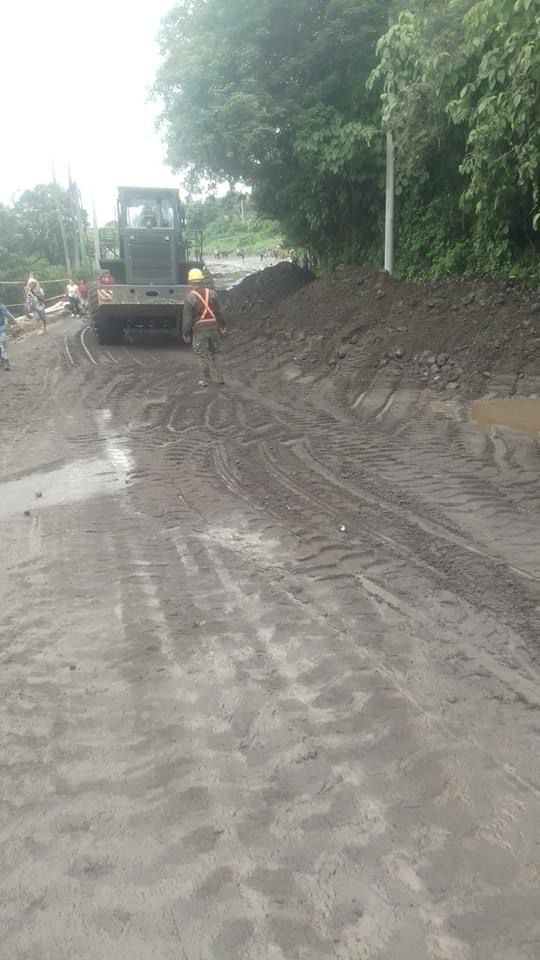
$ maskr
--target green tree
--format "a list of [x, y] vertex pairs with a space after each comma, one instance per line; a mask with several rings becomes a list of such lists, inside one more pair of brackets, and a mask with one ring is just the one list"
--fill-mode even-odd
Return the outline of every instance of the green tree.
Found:
[[188, 198], [186, 205], [186, 219], [189, 230], [203, 230], [205, 249], [210, 252], [214, 250], [222, 251], [232, 251], [242, 247], [248, 253], [256, 253], [280, 246], [282, 241], [279, 225], [273, 221], [259, 216], [252, 197], [244, 191], [231, 188], [224, 196], [218, 197], [211, 195], [204, 199], [196, 199]]
[[[58, 209], [62, 217], [73, 265], [77, 263], [78, 244], [75, 217], [71, 194], [55, 184], [43, 184], [24, 192], [13, 206], [0, 206], [0, 298], [5, 302], [16, 304], [22, 301], [22, 282], [30, 270], [34, 270], [43, 282], [51, 281], [47, 286], [48, 292], [56, 294], [61, 290], [62, 285], [52, 282], [64, 277], [66, 272], [62, 238], [58, 218]], [[87, 226], [87, 216], [83, 210], [83, 226]], [[5, 283], [12, 280], [18, 281], [12, 284]]]
[[473, 203], [480, 223], [489, 236], [521, 242], [540, 226], [540, 3], [536, 0], [482, 0], [473, 6], [465, 20], [464, 56], [475, 67], [458, 97], [449, 104], [449, 114], [454, 122], [467, 128], [467, 147], [461, 168], [468, 181], [464, 199]]
[[379, 40], [379, 64], [369, 82], [382, 90], [384, 121], [394, 134], [397, 146], [399, 251], [401, 269], [407, 276], [440, 275], [459, 272], [502, 273], [517, 269], [526, 274], [537, 274], [536, 256], [539, 241], [534, 229], [540, 225], [539, 183], [540, 0], [409, 0], [395, 25]]
[[163, 118], [170, 163], [177, 168], [189, 168], [194, 185], [207, 178], [251, 183], [260, 211], [283, 224], [292, 242], [299, 243], [333, 259], [362, 254], [380, 233], [383, 163], [379, 97], [366, 89], [366, 80], [375, 64], [376, 42], [385, 29], [390, 0], [199, 0], [181, 0], [164, 21], [161, 38], [162, 63], [155, 89], [164, 103]]
[[25, 191], [17, 201], [14, 208], [24, 235], [25, 248], [28, 253], [42, 258], [53, 264], [63, 263], [64, 258], [63, 244], [59, 220], [59, 214], [62, 219], [68, 241], [70, 254], [73, 261], [77, 240], [77, 227], [69, 191], [63, 189], [56, 183], [38, 185], [32, 189]]

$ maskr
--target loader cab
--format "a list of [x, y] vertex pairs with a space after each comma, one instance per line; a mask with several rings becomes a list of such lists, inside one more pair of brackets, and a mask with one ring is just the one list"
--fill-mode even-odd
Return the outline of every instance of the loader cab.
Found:
[[183, 282], [183, 265], [186, 261], [185, 216], [177, 191], [170, 189], [120, 187], [118, 193], [119, 260], [124, 264], [125, 276], [123, 282], [136, 284], [171, 285]]

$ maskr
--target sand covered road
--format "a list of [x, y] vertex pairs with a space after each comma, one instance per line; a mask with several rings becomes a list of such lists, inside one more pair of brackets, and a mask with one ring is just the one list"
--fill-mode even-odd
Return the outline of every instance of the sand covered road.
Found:
[[494, 440], [471, 423], [442, 414], [405, 387], [382, 404], [374, 391], [354, 412], [313, 373], [311, 380], [263, 342], [230, 336], [225, 389], [198, 390], [192, 355], [165, 340], [142, 340], [105, 350], [85, 327], [68, 320], [12, 347], [13, 371], [2, 376], [0, 527], [3, 563], [0, 698], [1, 801], [0, 806], [0, 955], [11, 960], [178, 960], [364, 960], [534, 960], [540, 951], [540, 774], [538, 760], [538, 621], [540, 570], [537, 450], [527, 436], [506, 433]]

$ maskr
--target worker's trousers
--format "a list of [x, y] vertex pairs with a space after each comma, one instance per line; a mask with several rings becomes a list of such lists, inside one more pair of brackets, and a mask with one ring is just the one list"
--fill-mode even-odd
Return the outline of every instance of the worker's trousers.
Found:
[[200, 367], [200, 380], [207, 383], [212, 379], [219, 383], [223, 383], [223, 372], [221, 352], [221, 337], [217, 328], [209, 325], [198, 330], [195, 330], [193, 336], [193, 349], [198, 359]]

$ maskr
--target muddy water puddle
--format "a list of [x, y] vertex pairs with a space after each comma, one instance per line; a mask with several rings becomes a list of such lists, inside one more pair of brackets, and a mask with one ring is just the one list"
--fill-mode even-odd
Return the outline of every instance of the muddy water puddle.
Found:
[[115, 492], [118, 487], [122, 487], [120, 471], [107, 457], [93, 460], [77, 461], [52, 471], [35, 473], [18, 480], [11, 480], [0, 484], [0, 521], [28, 510], [35, 510], [77, 502], [106, 493]]
[[480, 400], [473, 402], [470, 413], [471, 419], [483, 428], [488, 428], [496, 426], [536, 435], [540, 433], [540, 398], [510, 398], [508, 399]]

